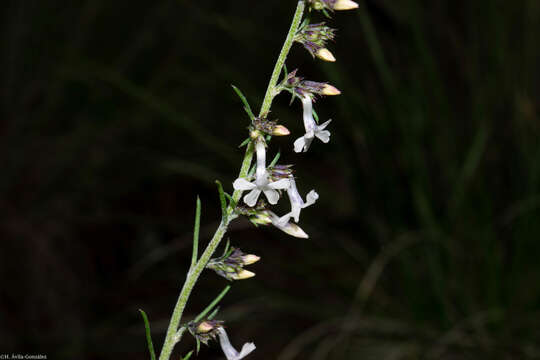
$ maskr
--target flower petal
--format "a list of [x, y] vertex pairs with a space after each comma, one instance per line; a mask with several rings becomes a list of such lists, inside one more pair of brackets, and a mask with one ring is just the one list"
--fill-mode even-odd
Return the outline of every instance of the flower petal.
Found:
[[245, 343], [243, 346], [239, 355], [237, 358], [238, 360], [243, 358], [252, 352], [256, 349], [256, 347], [254, 343]]
[[330, 137], [331, 133], [327, 130], [322, 130], [324, 131], [319, 131], [315, 133], [315, 136], [320, 139], [323, 143], [327, 143], [330, 141]]
[[256, 185], [248, 181], [244, 178], [237, 178], [233, 183], [233, 188], [236, 190], [251, 190], [255, 188], [257, 186]]
[[261, 192], [262, 191], [257, 188], [256, 188], [252, 190], [244, 197], [244, 201], [248, 206], [253, 207], [256, 203]]
[[268, 184], [268, 187], [272, 189], [287, 189], [290, 185], [290, 181], [287, 179], [281, 179], [279, 180]]
[[303, 207], [305, 207], [304, 208], [313, 204], [318, 200], [319, 196], [317, 192], [315, 190], [311, 190], [307, 195], [306, 198], [306, 202]]
[[264, 193], [267, 198], [269, 203], [273, 205], [277, 203], [279, 199], [279, 194], [277, 191], [270, 188], [266, 188], [264, 191]]
[[332, 120], [333, 119], [329, 119], [329, 120], [325, 122], [319, 126], [318, 127], [319, 132], [320, 130], [324, 130]]
[[303, 152], [302, 151], [305, 145], [305, 139], [303, 135], [302, 137], [298, 138], [294, 143], [294, 151], [297, 153]]
[[308, 137], [306, 133], [306, 135], [305, 142], [303, 152], [307, 152], [313, 140], [313, 135]]

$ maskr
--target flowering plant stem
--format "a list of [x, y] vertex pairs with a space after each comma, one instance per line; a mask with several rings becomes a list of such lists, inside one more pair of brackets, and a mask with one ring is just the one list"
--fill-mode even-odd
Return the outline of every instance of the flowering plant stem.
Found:
[[[182, 315], [190, 295], [201, 273], [219, 245], [227, 230], [229, 223], [236, 217], [234, 213], [234, 207], [241, 197], [242, 190], [235, 190], [232, 197], [233, 201], [229, 205], [217, 229], [208, 245], [198, 261], [193, 261], [188, 272], [186, 280], [183, 286], [174, 309], [168, 328], [163, 346], [158, 360], [169, 360], [173, 349], [176, 343], [180, 340], [186, 328], [179, 328]], [[294, 40], [296, 34], [302, 18], [305, 6], [304, 1], [299, 1], [286, 39], [284, 43], [274, 68], [259, 114], [259, 116], [269, 111], [274, 97], [277, 96], [276, 87], [281, 71]], [[241, 167], [239, 175], [240, 178], [247, 176], [252, 161], [254, 150], [253, 144], [251, 142], [247, 147]]]

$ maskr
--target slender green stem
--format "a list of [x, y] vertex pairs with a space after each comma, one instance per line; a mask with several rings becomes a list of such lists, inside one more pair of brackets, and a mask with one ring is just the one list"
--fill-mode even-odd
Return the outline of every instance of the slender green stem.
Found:
[[273, 100], [276, 95], [276, 86], [282, 69], [294, 40], [296, 34], [301, 21], [305, 6], [304, 1], [299, 1], [286, 39], [274, 68], [263, 102], [259, 115], [259, 116], [269, 111]]
[[[219, 245], [227, 230], [228, 226], [235, 216], [223, 216], [222, 220], [210, 242], [198, 261], [190, 269], [177, 301], [169, 324], [164, 343], [159, 360], [169, 360], [173, 349], [175, 345], [181, 338], [183, 331], [178, 331], [181, 318], [189, 297], [201, 273]], [[261, 115], [269, 110], [273, 99], [277, 94], [275, 90], [279, 76], [288, 54], [301, 21], [305, 5], [303, 0], [297, 2], [298, 3], [290, 29], [275, 66], [269, 83], [266, 92], [261, 109], [259, 114]], [[254, 151], [253, 144], [248, 144], [241, 167], [239, 177], [245, 177], [249, 170], [252, 160]], [[239, 200], [242, 193], [240, 190], [235, 190], [233, 194], [233, 199], [235, 203]], [[230, 215], [235, 211], [231, 203], [227, 212]]]

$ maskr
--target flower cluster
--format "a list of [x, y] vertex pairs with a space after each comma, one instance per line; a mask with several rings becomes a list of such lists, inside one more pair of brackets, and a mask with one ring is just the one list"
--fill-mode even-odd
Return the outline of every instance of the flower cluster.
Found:
[[260, 260], [260, 257], [252, 254], [244, 254], [240, 249], [232, 248], [220, 257], [211, 259], [207, 264], [206, 267], [215, 271], [218, 275], [223, 277], [230, 281], [235, 280], [242, 280], [256, 276], [253, 272], [243, 269], [244, 265], [250, 265]]
[[[286, 135], [290, 133], [288, 129], [272, 121], [266, 119], [266, 113], [262, 117], [253, 119], [250, 129], [250, 139], [255, 150], [256, 160], [256, 167], [248, 176], [238, 178], [233, 182], [233, 186], [236, 191], [248, 191], [243, 197], [244, 204], [237, 205], [235, 213], [247, 216], [250, 221], [256, 225], [267, 225], [271, 224], [290, 235], [301, 238], [308, 238], [307, 234], [297, 225], [302, 210], [312, 205], [318, 200], [319, 196], [315, 190], [311, 190], [304, 199], [298, 190], [291, 165], [275, 165], [267, 166], [266, 162], [267, 142], [272, 135]], [[285, 91], [291, 93], [293, 102], [296, 97], [301, 101], [303, 109], [303, 122], [305, 133], [294, 141], [293, 148], [296, 153], [307, 152], [316, 138], [325, 143], [329, 143], [331, 134], [327, 128], [332, 120], [328, 120], [322, 124], [318, 124], [318, 118], [313, 109], [313, 103], [317, 97], [337, 95], [341, 93], [337, 88], [327, 83], [307, 80], [297, 75], [298, 70], [294, 70], [286, 75], [284, 79], [274, 89], [275, 94]], [[307, 19], [295, 34], [294, 41], [303, 45], [313, 57], [317, 57], [327, 61], [336, 61], [333, 55], [326, 47], [326, 43], [334, 38], [336, 30], [327, 26], [324, 22], [310, 24]], [[309, 7], [314, 10], [329, 11], [353, 9], [359, 7], [356, 2], [348, 0], [308, 0]], [[290, 206], [290, 211], [280, 217], [270, 209], [268, 205], [276, 205], [283, 193], [288, 195]], [[265, 199], [260, 196], [263, 192]]]
[[335, 34], [335, 30], [327, 26], [323, 23], [309, 24], [304, 25], [297, 33], [294, 40], [299, 43], [301, 43], [310, 54], [326, 61], [333, 62], [336, 60], [332, 53], [326, 48], [326, 42], [334, 39]]

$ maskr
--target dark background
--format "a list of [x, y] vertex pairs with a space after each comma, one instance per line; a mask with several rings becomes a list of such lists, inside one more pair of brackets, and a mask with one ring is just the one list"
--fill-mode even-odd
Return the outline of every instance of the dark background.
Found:
[[[314, 59], [298, 45], [290, 54], [288, 66], [311, 80], [332, 82], [344, 94], [320, 100], [315, 107], [322, 119], [332, 118], [332, 140], [326, 146], [317, 141], [307, 154], [292, 153], [292, 141], [302, 133], [301, 106], [284, 95], [277, 99], [271, 113], [291, 130], [292, 136], [273, 140], [271, 152], [281, 149], [283, 162], [295, 164], [301, 194], [316, 188], [321, 200], [302, 214], [301, 226], [312, 236], [309, 240], [295, 239], [271, 227], [257, 229], [243, 219], [236, 221], [228, 234], [232, 243], [263, 258], [249, 268], [258, 274], [254, 279], [234, 283], [218, 317], [227, 321], [229, 333], [236, 347], [251, 339], [259, 347], [248, 359], [540, 359], [540, 225], [539, 66], [540, 2], [536, 0], [438, 0], [361, 0], [359, 11], [336, 13], [330, 24], [340, 29], [331, 49], [338, 61], [332, 65]], [[60, 1], [18, 0], [4, 2], [1, 16], [0, 231], [0, 352], [48, 354], [49, 359], [148, 359], [139, 307], [149, 313], [156, 350], [160, 350], [168, 320], [189, 264], [195, 200], [198, 193], [203, 203], [201, 242], [206, 245], [221, 215], [214, 179], [221, 180], [229, 192], [239, 169], [248, 120], [230, 84], [240, 87], [254, 108], [259, 108], [272, 69], [292, 17], [296, 1], [183, 1]], [[187, 309], [186, 319], [203, 309], [227, 282], [208, 271], [197, 285]], [[199, 359], [219, 359], [219, 345], [203, 347]], [[194, 346], [191, 336], [185, 336], [173, 358], [177, 359]]]

